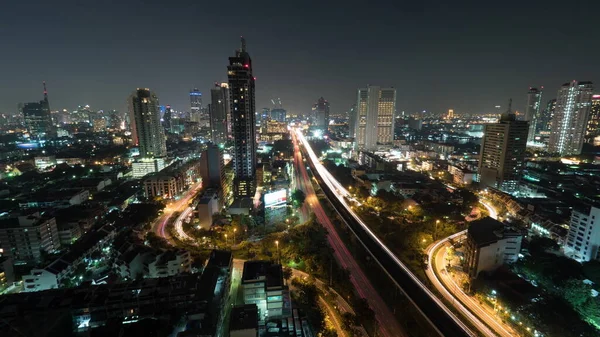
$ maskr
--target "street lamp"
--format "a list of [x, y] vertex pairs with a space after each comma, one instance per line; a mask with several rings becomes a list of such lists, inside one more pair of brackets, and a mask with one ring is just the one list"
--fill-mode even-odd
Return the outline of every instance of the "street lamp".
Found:
[[434, 236], [434, 240], [436, 239], [437, 233], [438, 223], [439, 225], [440, 221], [439, 218], [437, 221], [436, 219], [435, 225]]
[[237, 244], [236, 243], [236, 236], [237, 228], [234, 228], [233, 232], [234, 234], [233, 245]]
[[278, 260], [278, 264], [280, 262], [279, 249], [279, 241], [277, 240], [275, 241], [276, 247], [277, 256]]
[[225, 236], [226, 242], [225, 246], [227, 247], [228, 243], [228, 238], [227, 240], [228, 236], [227, 234], [223, 235]]

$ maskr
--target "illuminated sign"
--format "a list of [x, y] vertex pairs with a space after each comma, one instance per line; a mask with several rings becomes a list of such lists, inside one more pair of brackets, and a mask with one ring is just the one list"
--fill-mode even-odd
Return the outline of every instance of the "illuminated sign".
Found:
[[286, 189], [283, 189], [275, 191], [268, 193], [264, 195], [264, 199], [265, 207], [273, 206], [285, 203], [287, 202], [287, 193]]
[[190, 92], [190, 96], [202, 96], [202, 93], [198, 92]]

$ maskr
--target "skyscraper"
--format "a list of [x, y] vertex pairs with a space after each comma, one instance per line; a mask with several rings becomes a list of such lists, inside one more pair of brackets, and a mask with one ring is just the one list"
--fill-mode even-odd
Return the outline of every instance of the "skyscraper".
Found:
[[322, 97], [313, 105], [313, 113], [315, 118], [314, 121], [314, 126], [320, 128], [327, 130], [329, 124], [330, 108], [330, 103]]
[[211, 138], [214, 144], [221, 144], [226, 142], [229, 136], [228, 127], [228, 113], [230, 109], [229, 98], [229, 87], [227, 83], [215, 83], [215, 88], [211, 89], [211, 102], [209, 111], [210, 117]]
[[281, 108], [273, 108], [270, 112], [270, 118], [273, 120], [284, 123], [286, 120], [287, 115], [287, 111], [285, 109]]
[[358, 149], [375, 150], [378, 144], [390, 144], [393, 140], [393, 129], [396, 100], [396, 88], [383, 88], [376, 86], [368, 86], [358, 90], [356, 113], [355, 131], [354, 132]]
[[202, 93], [196, 88], [192, 89], [189, 94], [190, 98], [190, 120], [196, 122], [200, 122], [201, 116], [201, 112], [203, 107], [202, 100]]
[[224, 188], [224, 162], [222, 150], [216, 145], [212, 144], [208, 144], [207, 149], [201, 153], [199, 168], [201, 176], [203, 180], [203, 187], [218, 189], [221, 193]]
[[507, 192], [513, 192], [517, 187], [524, 164], [527, 138], [529, 130], [528, 122], [516, 120], [516, 116], [511, 112], [511, 105], [510, 103], [507, 112], [501, 115], [499, 123], [489, 124], [485, 124], [484, 134], [481, 145], [479, 166], [480, 184], [483, 187], [495, 187]]
[[255, 179], [256, 171], [256, 154], [255, 117], [255, 79], [252, 72], [252, 64], [250, 56], [246, 51], [245, 39], [241, 37], [241, 48], [235, 52], [235, 56], [229, 58], [228, 74], [228, 78], [230, 93], [230, 99], [231, 115], [233, 120], [232, 127], [232, 133], [234, 144], [233, 162], [234, 168], [234, 196], [238, 198], [253, 197], [256, 187]]
[[158, 98], [150, 89], [145, 89], [139, 88], [129, 97], [129, 110], [133, 143], [139, 146], [140, 157], [145, 158], [157, 158], [166, 156], [166, 142], [163, 128], [161, 125]]
[[447, 115], [447, 119], [450, 120], [454, 118], [454, 111], [453, 109], [449, 109]]
[[542, 95], [542, 91], [535, 88], [530, 87], [528, 93], [527, 100], [527, 104], [525, 112], [524, 120], [529, 122], [529, 130], [527, 140], [529, 142], [533, 142], [535, 139], [537, 124], [538, 120], [540, 117], [541, 101]]
[[600, 135], [600, 95], [593, 95], [591, 105], [590, 112], [586, 129], [586, 142], [593, 143], [595, 138]]
[[556, 99], [552, 99], [547, 102], [546, 107], [543, 111], [539, 120], [536, 126], [537, 130], [536, 132], [541, 135], [545, 138], [547, 144], [547, 139], [551, 132], [551, 125], [555, 110], [556, 106]]
[[44, 139], [51, 136], [53, 128], [51, 115], [49, 106], [48, 95], [45, 82], [43, 82], [44, 93], [44, 99], [38, 102], [25, 103], [22, 108], [25, 125], [30, 136], [30, 137], [38, 139]]
[[580, 154], [582, 149], [591, 105], [593, 86], [592, 82], [579, 82], [575, 80], [569, 83], [565, 83], [558, 91], [555, 112], [552, 121], [551, 131], [548, 148], [550, 152], [557, 153], [561, 155], [573, 155]]

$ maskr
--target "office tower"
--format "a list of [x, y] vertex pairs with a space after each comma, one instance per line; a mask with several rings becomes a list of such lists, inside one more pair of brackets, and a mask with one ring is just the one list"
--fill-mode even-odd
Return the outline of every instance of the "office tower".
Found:
[[252, 63], [249, 55], [246, 51], [245, 38], [241, 38], [241, 48], [235, 52], [235, 56], [229, 58], [228, 74], [228, 78], [230, 93], [230, 104], [232, 120], [232, 133], [234, 144], [233, 162], [234, 168], [234, 194], [235, 198], [253, 197], [256, 189], [255, 177], [256, 173], [256, 152], [257, 148], [256, 144], [255, 127], [255, 79], [252, 73]]
[[202, 109], [203, 109], [202, 102], [202, 93], [196, 88], [192, 89], [189, 94], [190, 98], [190, 120], [196, 122], [200, 122]]
[[555, 111], [551, 126], [551, 131], [548, 148], [550, 153], [557, 153], [561, 155], [576, 155], [581, 153], [584, 140], [587, 123], [590, 111], [593, 88], [592, 82], [579, 82], [575, 80], [569, 83], [565, 83], [558, 91]]
[[158, 97], [148, 89], [139, 88], [129, 97], [129, 110], [133, 143], [139, 146], [140, 157], [145, 158], [157, 158], [167, 156], [166, 143], [164, 131], [161, 125], [158, 105]]
[[540, 120], [537, 124], [537, 133], [546, 136], [550, 136], [552, 119], [553, 119], [556, 106], [556, 99], [552, 99], [547, 102], [546, 107], [542, 113]]
[[165, 130], [165, 132], [170, 131], [171, 127], [171, 120], [173, 116], [173, 110], [170, 105], [168, 105], [164, 107], [164, 111], [162, 119], [162, 125]]
[[507, 112], [501, 115], [499, 123], [489, 124], [485, 125], [484, 133], [481, 145], [479, 166], [480, 184], [483, 187], [493, 187], [508, 192], [514, 191], [517, 187], [524, 164], [527, 138], [529, 130], [528, 122], [516, 120], [516, 116], [511, 111], [511, 105], [509, 102], [509, 108]]
[[598, 248], [600, 245], [600, 223], [597, 222], [600, 217], [600, 208], [593, 206], [586, 206], [582, 207], [574, 207], [571, 214], [569, 230], [564, 251], [566, 255], [580, 262], [586, 262], [592, 260], [596, 260], [600, 258], [600, 252]]
[[355, 128], [356, 142], [358, 149], [371, 150], [375, 150], [378, 144], [390, 144], [393, 140], [393, 129], [396, 100], [396, 88], [383, 88], [376, 86], [368, 86], [358, 90]]
[[600, 135], [600, 95], [593, 95], [592, 98], [590, 112], [586, 129], [586, 142], [593, 143], [595, 138]]
[[45, 82], [43, 82], [44, 93], [44, 99], [38, 102], [25, 103], [22, 108], [25, 125], [31, 138], [44, 139], [50, 137], [52, 134], [53, 127], [52, 123], [47, 91]]
[[357, 118], [356, 113], [356, 104], [352, 104], [352, 105], [347, 113], [348, 117], [348, 124], [349, 128], [348, 129], [349, 137], [351, 138], [355, 138], [356, 136], [355, 131], [356, 133], [356, 122]]
[[210, 118], [210, 125], [212, 142], [216, 144], [222, 144], [226, 142], [229, 136], [228, 129], [228, 121], [227, 117], [230, 109], [229, 98], [229, 87], [227, 83], [216, 83], [215, 88], [211, 89], [211, 102], [209, 110]]
[[531, 88], [530, 86], [528, 93], [526, 110], [525, 111], [524, 120], [529, 122], [529, 129], [527, 141], [532, 142], [535, 140], [536, 130], [538, 120], [540, 117], [541, 101], [542, 95], [542, 91], [537, 88]]
[[270, 115], [271, 119], [282, 123], [286, 121], [287, 113], [287, 112], [285, 109], [281, 108], [275, 108], [271, 110]]
[[313, 113], [315, 118], [314, 121], [314, 126], [322, 129], [327, 130], [329, 124], [330, 114], [330, 103], [322, 97], [313, 105]]

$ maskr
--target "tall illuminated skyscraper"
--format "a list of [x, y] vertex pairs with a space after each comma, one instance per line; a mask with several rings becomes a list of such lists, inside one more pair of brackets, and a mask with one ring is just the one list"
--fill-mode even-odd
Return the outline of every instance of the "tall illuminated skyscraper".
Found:
[[481, 145], [479, 167], [480, 185], [483, 187], [491, 187], [498, 188], [507, 192], [512, 192], [517, 188], [521, 173], [524, 166], [527, 137], [529, 130], [527, 121], [516, 120], [516, 116], [511, 110], [510, 103], [507, 112], [501, 115], [499, 123], [485, 124], [484, 134]]
[[528, 93], [527, 104], [525, 112], [524, 120], [529, 122], [529, 128], [527, 140], [529, 142], [533, 142], [535, 139], [537, 124], [540, 118], [541, 104], [542, 92], [543, 86], [541, 89], [535, 88], [530, 87]]
[[211, 102], [209, 111], [210, 117], [211, 138], [214, 144], [221, 144], [226, 142], [229, 136], [228, 127], [228, 116], [230, 108], [229, 99], [229, 90], [228, 83], [216, 83], [215, 88], [211, 89]]
[[158, 97], [148, 89], [139, 88], [133, 92], [129, 99], [129, 110], [131, 125], [133, 142], [139, 146], [140, 157], [145, 158], [157, 158], [166, 156], [167, 152], [166, 147], [166, 141], [163, 128], [161, 124]]
[[586, 131], [586, 142], [590, 143], [594, 143], [594, 138], [600, 135], [600, 95], [593, 95], [592, 98], [591, 106]]
[[356, 116], [354, 133], [356, 138], [355, 140], [358, 150], [375, 150], [378, 144], [391, 144], [393, 140], [394, 120], [394, 115], [396, 107], [396, 88], [383, 88], [376, 86], [367, 86], [367, 88], [358, 89], [357, 105], [355, 110]]
[[230, 93], [230, 102], [232, 121], [232, 135], [234, 143], [233, 163], [234, 167], [234, 196], [237, 198], [253, 197], [256, 189], [256, 157], [255, 112], [255, 79], [252, 72], [252, 64], [250, 56], [246, 50], [245, 38], [241, 37], [241, 48], [235, 52], [235, 56], [229, 58], [228, 74], [228, 78]]
[[592, 82], [583, 82], [573, 81], [565, 84], [558, 90], [555, 112], [552, 121], [551, 132], [549, 142], [549, 152], [556, 153], [563, 155], [573, 155], [580, 154], [582, 149], [590, 111], [593, 91], [593, 86]]
[[44, 93], [43, 100], [37, 102], [25, 103], [22, 109], [25, 125], [30, 136], [35, 139], [45, 139], [51, 137], [53, 128], [51, 115], [49, 106], [48, 95], [45, 82], [43, 82]]
[[190, 98], [190, 120], [195, 122], [199, 122], [201, 118], [201, 115], [203, 106], [202, 97], [202, 93], [196, 88], [192, 89], [189, 94]]

